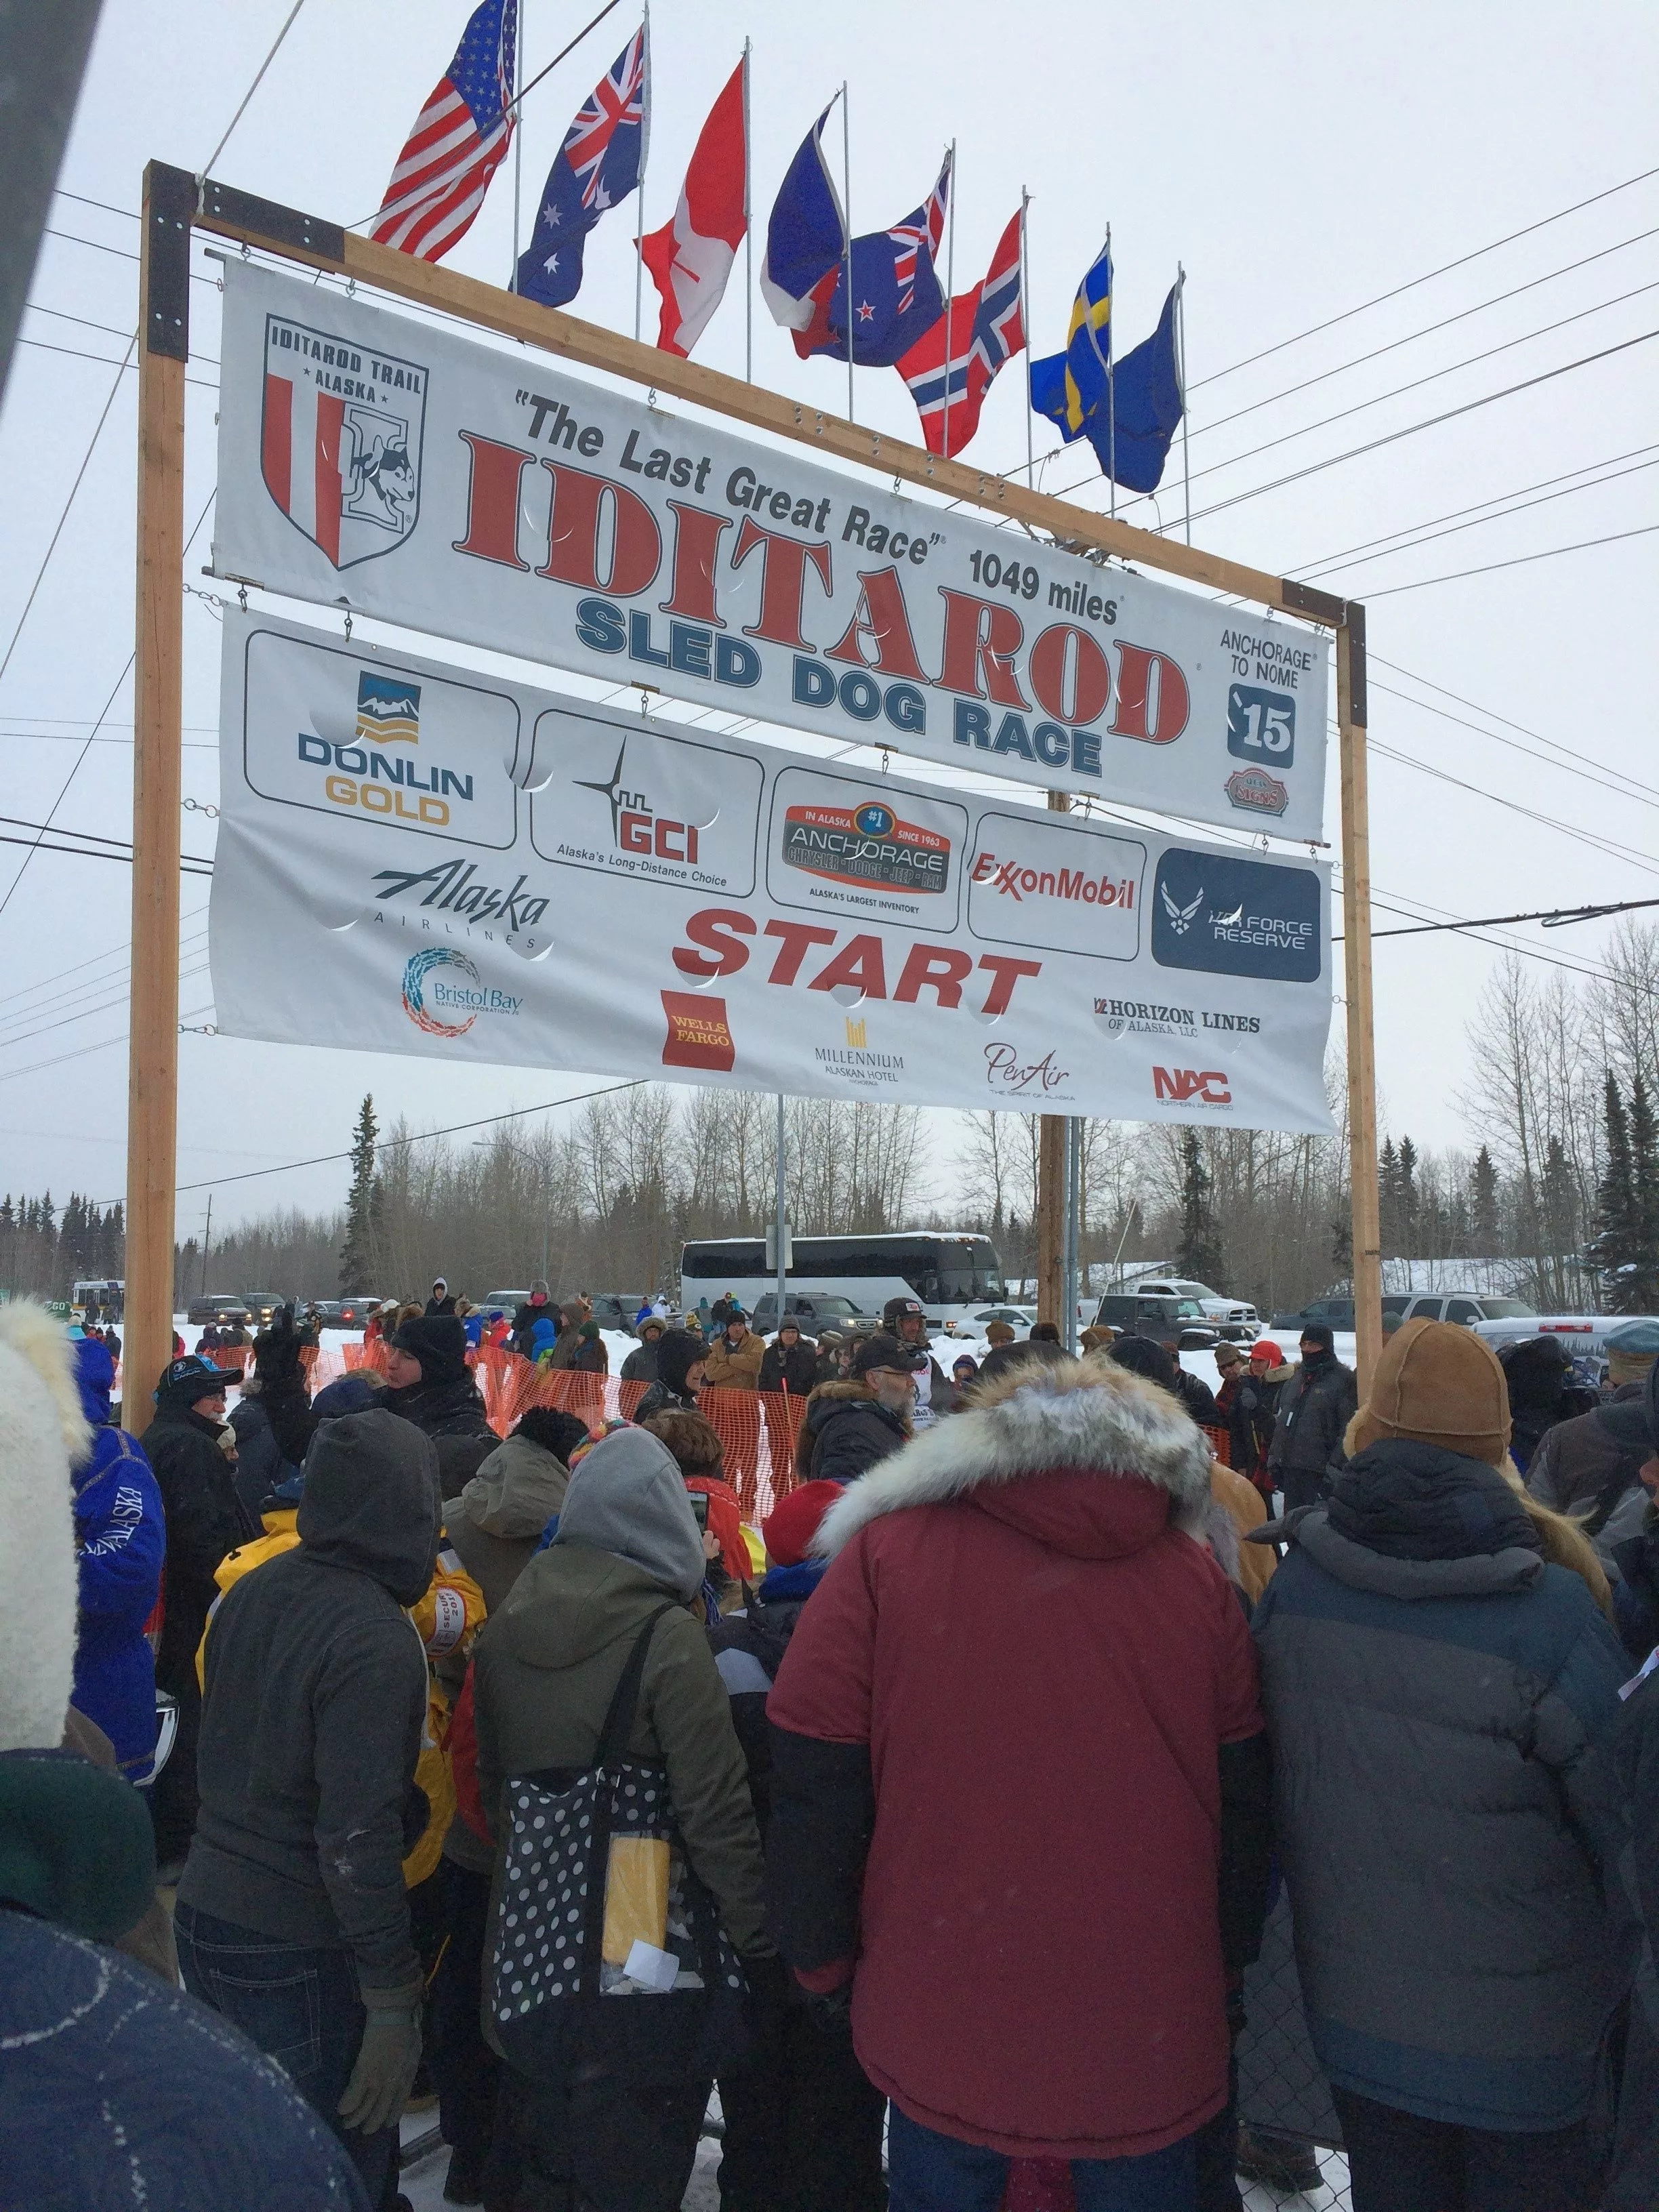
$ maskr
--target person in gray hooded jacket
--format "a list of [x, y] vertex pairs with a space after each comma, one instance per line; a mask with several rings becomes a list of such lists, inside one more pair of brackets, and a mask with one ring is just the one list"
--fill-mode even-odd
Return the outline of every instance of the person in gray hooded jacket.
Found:
[[1628, 1663], [1584, 1577], [1543, 1558], [1539, 1529], [1502, 1472], [1511, 1421], [1504, 1374], [1488, 1346], [1458, 1326], [1408, 1320], [1383, 1350], [1329, 1502], [1288, 1516], [1289, 1551], [1259, 1602], [1254, 1620], [1274, 1767], [1275, 1815], [1309, 2029], [1344, 2128], [1357, 2212], [1586, 2212], [1601, 2201], [1588, 2119], [1603, 2039], [1630, 1978], [1635, 1935], [1617, 1872], [1627, 1831], [1609, 1751]]
[[419, 2059], [422, 1973], [412, 1940], [401, 1862], [425, 1825], [428, 1808], [412, 1783], [427, 1707], [427, 1656], [406, 1613], [430, 1583], [440, 1534], [436, 1454], [429, 1437], [378, 1407], [321, 1423], [307, 1455], [296, 1547], [237, 1581], [222, 1600], [208, 1643], [198, 1765], [201, 1811], [179, 1891], [174, 1929], [185, 1987], [230, 2019], [287, 2071], [296, 2087], [341, 2136], [375, 2203], [392, 2168], [398, 2119]]
[[[474, 1658], [480, 1793], [493, 1833], [501, 1836], [501, 1798], [508, 1777], [592, 1766], [611, 1699], [640, 1630], [668, 1601], [672, 1607], [657, 1622], [645, 1664], [629, 1756], [665, 1766], [670, 1803], [688, 1861], [713, 1896], [738, 1954], [769, 1955], [772, 1948], [763, 1931], [761, 1849], [743, 1754], [704, 1628], [691, 1607], [706, 1573], [702, 1540], [678, 1463], [659, 1438], [633, 1425], [609, 1434], [584, 1457], [572, 1476], [552, 1546], [533, 1558], [480, 1636]], [[560, 2079], [533, 2079], [507, 2068], [499, 2101], [490, 2196], [505, 2205], [591, 2203], [608, 2212], [673, 2212], [690, 2176], [709, 2080], [641, 2082], [578, 2051]]]

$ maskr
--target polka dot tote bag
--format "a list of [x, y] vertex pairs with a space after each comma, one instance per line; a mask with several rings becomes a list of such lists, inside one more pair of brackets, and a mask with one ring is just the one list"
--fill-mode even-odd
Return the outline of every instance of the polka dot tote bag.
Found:
[[627, 1757], [649, 1643], [666, 1606], [647, 1620], [623, 1669], [590, 1770], [554, 1769], [508, 1778], [502, 1800], [507, 1830], [489, 1987], [491, 2014], [504, 2054], [520, 2070], [535, 2074], [581, 2059], [603, 2059], [645, 2081], [715, 2071], [743, 2054], [743, 1978], [711, 1895], [687, 1863], [670, 1806], [665, 1767]]

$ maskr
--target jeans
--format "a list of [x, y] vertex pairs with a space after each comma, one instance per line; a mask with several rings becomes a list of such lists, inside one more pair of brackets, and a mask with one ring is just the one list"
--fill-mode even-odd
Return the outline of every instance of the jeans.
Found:
[[289, 1942], [218, 1920], [181, 1902], [176, 1908], [174, 1928], [182, 1978], [188, 1990], [228, 2019], [282, 2068], [296, 2090], [327, 2123], [349, 2153], [373, 2205], [394, 2201], [398, 2136], [396, 2126], [369, 2135], [343, 2127], [337, 2110], [355, 2065], [367, 2020], [351, 1954], [343, 1948], [313, 1948]]
[[[1011, 2161], [1001, 2154], [930, 2130], [908, 2118], [894, 2104], [889, 2123], [890, 2212], [999, 2212]], [[1077, 2212], [1194, 2212], [1197, 2184], [1194, 2136], [1188, 2136], [1158, 2152], [1118, 2159], [1073, 2160], [1071, 2170]]]
[[1331, 2095], [1341, 2124], [1350, 2167], [1354, 2212], [1590, 2212], [1600, 2201], [1598, 2162], [1592, 2150], [1588, 2124], [1547, 2132], [1488, 2131], [1430, 2120], [1334, 2086]]

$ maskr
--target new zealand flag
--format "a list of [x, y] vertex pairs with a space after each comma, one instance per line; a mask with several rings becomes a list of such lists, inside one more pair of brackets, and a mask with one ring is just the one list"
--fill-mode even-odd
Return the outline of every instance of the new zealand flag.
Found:
[[642, 25], [574, 118], [550, 172], [529, 247], [518, 264], [515, 289], [542, 304], [562, 307], [576, 296], [582, 281], [585, 240], [603, 213], [637, 187], [644, 162], [649, 114], [649, 76], [647, 32]]

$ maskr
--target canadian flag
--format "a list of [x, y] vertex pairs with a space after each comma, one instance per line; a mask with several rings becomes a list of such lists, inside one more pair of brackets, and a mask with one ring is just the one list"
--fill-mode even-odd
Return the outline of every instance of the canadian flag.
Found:
[[720, 302], [736, 253], [747, 228], [747, 55], [732, 75], [706, 119], [692, 155], [673, 221], [639, 240], [641, 253], [662, 299], [659, 349], [687, 357]]

